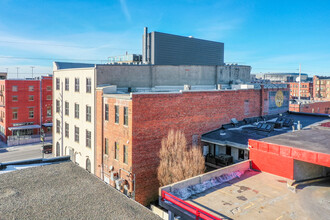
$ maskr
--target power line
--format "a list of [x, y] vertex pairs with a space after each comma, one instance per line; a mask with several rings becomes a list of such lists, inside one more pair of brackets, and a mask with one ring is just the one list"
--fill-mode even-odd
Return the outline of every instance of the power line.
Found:
[[[39, 45], [52, 46], [65, 47], [74, 48], [91, 49], [95, 49], [98, 47], [86, 47], [80, 46], [66, 45], [60, 44], [42, 43], [32, 42], [14, 41], [6, 41], [0, 40], [0, 42], [6, 43], [17, 44], [30, 44]], [[101, 46], [111, 49], [122, 50], [139, 50], [141, 49], [133, 48], [135, 49], [129, 48], [118, 48], [105, 46]]]

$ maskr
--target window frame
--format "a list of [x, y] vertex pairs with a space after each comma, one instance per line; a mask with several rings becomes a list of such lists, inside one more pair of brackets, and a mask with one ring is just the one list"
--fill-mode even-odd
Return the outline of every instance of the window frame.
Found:
[[104, 115], [105, 113], [104, 117], [105, 121], [109, 121], [109, 104], [105, 104], [104, 111]]
[[[47, 110], [46, 115], [48, 117], [52, 117], [52, 107], [51, 106], [47, 106], [47, 108], [46, 112]], [[50, 115], [49, 113], [50, 111]]]
[[87, 122], [91, 122], [92, 116], [91, 117], [92, 111], [91, 106], [87, 105], [86, 106], [86, 120]]
[[12, 96], [12, 102], [18, 102], [18, 96], [16, 95], [14, 96]]
[[56, 122], [56, 133], [58, 133], [59, 135], [60, 131], [60, 120], [57, 119]]
[[123, 145], [123, 163], [128, 164], [128, 146], [127, 145]]
[[75, 92], [80, 92], [80, 79], [79, 78], [75, 78]]
[[56, 86], [56, 90], [60, 90], [60, 79], [58, 78], [57, 77], [55, 81], [57, 82], [55, 82]]
[[[32, 107], [28, 107], [29, 111], [29, 119], [33, 119], [34, 117], [34, 108]], [[31, 115], [31, 111], [32, 113], [32, 118]]]
[[[17, 92], [18, 90], [18, 86], [12, 86], [12, 90], [13, 92]], [[14, 88], [15, 88], [15, 89], [14, 90]]]
[[74, 118], [79, 119], [79, 104], [77, 103], [75, 103], [75, 111]]
[[68, 116], [69, 116], [69, 102], [65, 101], [65, 115]]
[[86, 129], [86, 146], [87, 148], [91, 148], [92, 138], [91, 131], [90, 131]]
[[117, 160], [119, 160], [119, 146], [118, 142], [114, 142], [114, 147], [115, 147], [114, 152], [115, 156], [114, 154], [114, 159]]
[[60, 113], [60, 102], [57, 98], [56, 103], [56, 113]]
[[66, 77], [65, 80], [65, 91], [69, 91], [69, 78]]
[[[29, 95], [29, 100], [27, 101], [34, 101], [34, 95]], [[32, 96], [32, 100], [31, 98]]]
[[78, 143], [79, 143], [79, 127], [78, 126], [74, 126], [74, 141]]
[[105, 138], [105, 143], [104, 141], [105, 144], [104, 149], [105, 155], [109, 155], [109, 139], [107, 138]]
[[90, 78], [86, 78], [86, 93], [91, 93], [91, 78], [89, 77]]
[[[17, 120], [18, 118], [18, 109], [13, 109], [12, 112], [12, 120]], [[15, 116], [17, 117], [14, 117]]]
[[69, 138], [69, 125], [66, 121], [65, 123], [65, 137], [68, 138]]
[[128, 107], [124, 107], [124, 124], [123, 122], [124, 126], [128, 126]]
[[28, 87], [28, 91], [34, 91], [34, 86], [33, 85]]
[[119, 117], [120, 119], [119, 110], [119, 106], [117, 105], [113, 106], [115, 107], [115, 123], [118, 124], [119, 124]]

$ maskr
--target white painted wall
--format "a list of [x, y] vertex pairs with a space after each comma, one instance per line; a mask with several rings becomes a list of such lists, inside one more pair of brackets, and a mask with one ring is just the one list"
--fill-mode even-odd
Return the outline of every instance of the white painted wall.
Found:
[[[74, 150], [75, 160], [80, 166], [86, 169], [86, 159], [89, 158], [91, 162], [91, 172], [94, 173], [94, 152], [95, 128], [94, 123], [95, 115], [95, 87], [94, 68], [83, 68], [79, 69], [66, 69], [54, 71], [53, 86], [54, 90], [53, 97], [53, 121], [54, 125], [53, 130], [53, 146], [56, 147], [56, 143], [59, 142], [61, 146], [61, 155], [68, 155], [68, 150], [64, 150], [71, 148]], [[91, 131], [91, 148], [86, 147], [86, 129]], [[61, 100], [61, 94], [63, 90], [63, 102], [61, 101], [61, 109], [60, 114], [56, 112], [56, 99]], [[86, 122], [86, 105], [91, 106], [91, 122]], [[91, 78], [91, 93], [86, 93], [86, 79], [87, 77]], [[74, 126], [79, 127], [79, 143], [75, 142], [74, 137]], [[75, 82], [75, 78], [80, 78], [80, 92], [75, 92], [74, 84]], [[79, 103], [79, 119], [74, 118], [74, 104]], [[56, 133], [56, 120], [61, 120], [61, 133]], [[69, 125], [69, 138], [65, 137], [65, 128], [64, 124], [66, 121]], [[65, 116], [65, 101], [69, 102], [69, 116]], [[65, 78], [69, 78], [69, 91], [65, 91]], [[56, 78], [60, 79], [61, 90], [56, 90]], [[63, 114], [63, 121], [61, 115], [61, 114]]]

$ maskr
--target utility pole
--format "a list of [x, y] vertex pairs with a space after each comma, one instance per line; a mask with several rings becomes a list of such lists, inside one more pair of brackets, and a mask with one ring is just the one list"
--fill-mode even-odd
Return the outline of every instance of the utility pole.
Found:
[[18, 78], [18, 73], [19, 67], [16, 67], [17, 71], [17, 80]]
[[32, 79], [33, 77], [33, 69], [36, 67], [32, 66], [31, 65], [32, 73]]
[[8, 75], [8, 69], [10, 68], [5, 68]]
[[299, 96], [298, 99], [300, 103], [301, 93], [301, 64], [299, 64]]

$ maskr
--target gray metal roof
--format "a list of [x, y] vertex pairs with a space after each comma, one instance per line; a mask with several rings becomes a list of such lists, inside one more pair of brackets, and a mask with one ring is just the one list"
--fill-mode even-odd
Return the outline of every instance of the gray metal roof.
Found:
[[0, 180], [0, 218], [3, 219], [126, 219], [161, 219], [145, 207], [127, 197], [91, 174], [71, 162], [63, 162], [63, 163], [25, 169], [2, 174]]
[[[240, 148], [248, 148], [248, 139], [258, 140], [274, 136], [274, 139], [278, 137], [278, 135], [284, 134], [292, 131], [292, 127], [285, 127], [278, 129], [275, 128], [273, 131], [269, 132], [261, 131], [256, 129], [256, 125], [254, 123], [258, 121], [264, 121], [266, 118], [259, 117], [255, 117], [250, 120], [240, 121], [239, 125], [236, 127], [230, 124], [223, 125], [222, 128], [206, 133], [202, 135], [202, 141], [215, 144], [224, 145], [234, 146]], [[283, 117], [289, 118], [294, 120], [294, 124], [300, 121], [303, 129], [315, 123], [325, 121], [330, 119], [329, 115], [315, 114], [304, 114], [291, 112], [282, 114]], [[268, 116], [268, 120], [271, 118], [278, 117], [278, 115]], [[222, 134], [219, 133], [222, 129]]]

